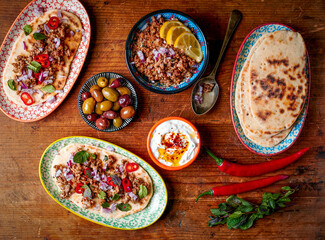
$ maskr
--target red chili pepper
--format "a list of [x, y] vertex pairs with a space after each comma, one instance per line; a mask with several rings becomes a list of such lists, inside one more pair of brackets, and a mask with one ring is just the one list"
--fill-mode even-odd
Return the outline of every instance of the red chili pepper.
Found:
[[127, 172], [132, 172], [137, 170], [138, 168], [139, 170], [139, 165], [136, 163], [127, 163], [125, 168]]
[[50, 18], [48, 23], [47, 24], [50, 29], [54, 29], [58, 28], [59, 24], [59, 19], [58, 17], [54, 17], [54, 16]]
[[[84, 174], [88, 179], [91, 174], [91, 172], [90, 168], [86, 168], [85, 170], [84, 168]], [[88, 175], [87, 172], [86, 171], [88, 171]]]
[[82, 183], [78, 183], [76, 187], [76, 191], [75, 189], [76, 193], [81, 194], [83, 193], [85, 189], [83, 188], [82, 188], [84, 184]]
[[32, 97], [26, 92], [23, 92], [21, 95], [21, 99], [24, 103], [26, 105], [30, 105], [34, 103], [34, 101]]
[[46, 68], [50, 66], [50, 61], [48, 60], [39, 62], [41, 64], [42, 68]]
[[252, 181], [250, 181], [242, 183], [233, 184], [222, 186], [215, 187], [210, 190], [205, 192], [201, 194], [197, 197], [196, 202], [197, 202], [200, 197], [204, 195], [218, 196], [231, 195], [250, 191], [267, 186], [275, 182], [285, 179], [289, 177], [288, 175], [278, 175], [270, 177], [269, 177]]
[[37, 81], [37, 84], [41, 84], [42, 82], [43, 81], [39, 81], [39, 78], [42, 72], [43, 72], [42, 68], [38, 73], [34, 73], [34, 77]]
[[107, 181], [109, 185], [114, 187], [117, 185], [114, 184], [112, 179], [110, 178], [112, 177], [107, 177]]
[[128, 178], [124, 178], [122, 181], [122, 184], [125, 192], [131, 192], [132, 188], [132, 185], [129, 179]]
[[230, 175], [237, 176], [256, 176], [260, 175], [280, 169], [294, 162], [304, 154], [310, 148], [306, 148], [299, 151], [287, 157], [271, 161], [261, 163], [257, 164], [243, 165], [230, 162], [217, 157], [208, 149], [204, 147], [203, 147], [208, 154], [210, 156], [215, 160], [216, 160], [218, 167], [221, 171]]
[[36, 62], [40, 62], [44, 61], [49, 60], [49, 55], [47, 54], [40, 54], [36, 56], [35, 55], [34, 59]]

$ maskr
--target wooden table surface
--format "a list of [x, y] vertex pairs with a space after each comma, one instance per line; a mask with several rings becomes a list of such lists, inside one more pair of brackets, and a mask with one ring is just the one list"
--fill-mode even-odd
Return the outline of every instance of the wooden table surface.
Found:
[[[0, 144], [0, 239], [78, 239], [105, 238], [124, 239], [128, 238], [145, 239], [252, 239], [325, 239], [325, 189], [324, 185], [325, 165], [324, 145], [325, 107], [325, 6], [324, 0], [272, 1], [265, 0], [243, 1], [198, 1], [143, 1], [104, 0], [88, 1], [81, 1], [87, 10], [92, 23], [92, 37], [87, 59], [78, 79], [69, 95], [55, 111], [43, 120], [31, 123], [22, 123], [13, 120], [0, 113], [1, 137]], [[238, 195], [252, 201], [259, 202], [264, 191], [276, 192], [284, 185], [299, 185], [301, 190], [295, 196], [294, 205], [256, 222], [255, 226], [247, 231], [229, 230], [226, 226], [208, 227], [209, 209], [224, 201], [227, 197], [204, 197], [195, 205], [194, 200], [199, 193], [217, 185], [247, 181], [249, 178], [232, 177], [220, 172], [212, 159], [202, 152], [192, 165], [181, 171], [168, 171], [159, 168], [151, 161], [146, 149], [146, 136], [153, 124], [160, 119], [169, 116], [181, 116], [191, 121], [198, 129], [202, 137], [203, 144], [209, 147], [220, 157], [245, 164], [256, 163], [277, 158], [273, 157], [267, 158], [251, 153], [240, 142], [236, 135], [232, 124], [229, 103], [229, 92], [233, 65], [238, 50], [245, 36], [254, 28], [262, 23], [277, 22], [287, 24], [301, 33], [307, 45], [311, 62], [312, 84], [308, 116], [302, 133], [294, 146], [280, 156], [286, 156], [308, 146], [312, 149], [301, 159], [282, 170], [266, 175], [291, 174], [290, 178], [260, 190]], [[163, 215], [157, 222], [145, 229], [134, 231], [123, 231], [104, 227], [85, 220], [71, 213], [54, 202], [41, 185], [38, 173], [39, 160], [46, 147], [55, 140], [72, 135], [84, 135], [109, 141], [129, 150], [140, 156], [154, 167], [165, 180], [169, 196], [168, 205]], [[243, 19], [228, 48], [217, 75], [220, 91], [219, 99], [214, 109], [204, 116], [197, 116], [191, 111], [190, 100], [191, 88], [177, 95], [160, 95], [147, 91], [134, 81], [127, 68], [124, 57], [125, 40], [132, 26], [145, 14], [164, 8], [175, 9], [190, 15], [199, 23], [210, 45], [211, 63], [214, 64], [225, 33], [230, 11], [236, 8], [243, 13]], [[105, 71], [118, 72], [132, 81], [138, 93], [140, 105], [136, 118], [130, 125], [120, 131], [112, 133], [98, 132], [91, 128], [82, 120], [77, 107], [77, 96], [82, 85], [90, 76]], [[2, 41], [14, 20], [23, 8], [28, 4], [28, 0], [0, 1], [0, 40]]]

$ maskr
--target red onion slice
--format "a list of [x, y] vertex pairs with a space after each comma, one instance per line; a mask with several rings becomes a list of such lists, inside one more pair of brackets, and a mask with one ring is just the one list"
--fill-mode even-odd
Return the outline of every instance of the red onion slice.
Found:
[[23, 89], [27, 89], [27, 86], [23, 83], [25, 82], [21, 82], [21, 85]]
[[61, 9], [60, 11], [58, 8], [57, 13], [58, 18], [62, 18], [62, 16]]
[[55, 176], [56, 178], [60, 176], [62, 172], [59, 168], [56, 172]]
[[114, 212], [109, 208], [102, 208], [103, 213], [109, 213], [107, 214]]
[[38, 8], [35, 8], [34, 12], [37, 17], [41, 16], [44, 12], [44, 8], [40, 7], [36, 7]]
[[171, 48], [168, 49], [170, 55], [173, 56], [175, 55], [175, 51]]
[[49, 56], [49, 60], [50, 62], [54, 60], [55, 59], [51, 56]]
[[129, 197], [130, 196], [133, 201], [136, 201], [138, 198], [139, 197], [132, 192], [128, 192]]
[[44, 24], [44, 30], [48, 33], [50, 33], [50, 29], [47, 24]]
[[166, 54], [168, 52], [166, 48], [163, 47], [159, 47], [161, 48], [157, 51], [162, 54]]
[[145, 58], [143, 53], [140, 49], [138, 52], [137, 50], [137, 54], [142, 62], [145, 63]]
[[54, 96], [50, 97], [48, 100], [47, 98], [47, 103], [51, 104], [55, 102], [56, 98], [57, 97]]
[[27, 74], [28, 78], [32, 78], [33, 76], [33, 71], [30, 69], [28, 69], [28, 73]]
[[23, 41], [23, 47], [25, 51], [27, 49], [25, 41]]
[[58, 48], [60, 46], [61, 42], [62, 41], [58, 38], [54, 38], [55, 48]]
[[70, 33], [71, 36], [74, 36], [75, 35], [74, 31], [71, 30]]

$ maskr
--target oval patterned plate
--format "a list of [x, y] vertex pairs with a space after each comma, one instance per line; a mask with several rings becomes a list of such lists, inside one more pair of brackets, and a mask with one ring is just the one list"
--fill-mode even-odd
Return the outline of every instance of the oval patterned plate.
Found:
[[306, 64], [305, 69], [307, 75], [308, 83], [308, 96], [301, 112], [294, 125], [292, 129], [286, 138], [277, 145], [273, 147], [263, 147], [253, 142], [246, 137], [241, 127], [237, 114], [235, 110], [235, 98], [236, 86], [237, 80], [240, 74], [241, 69], [246, 61], [252, 47], [261, 36], [268, 33], [274, 32], [280, 30], [295, 31], [291, 28], [283, 24], [275, 23], [271, 23], [262, 25], [252, 30], [247, 36], [244, 40], [237, 54], [237, 57], [234, 66], [233, 70], [231, 87], [230, 96], [230, 104], [233, 124], [237, 135], [239, 139], [246, 148], [255, 153], [260, 155], [269, 156], [281, 153], [285, 151], [292, 146], [300, 134], [301, 132], [306, 118], [308, 107], [310, 93], [311, 81], [310, 65], [308, 51], [307, 54], [307, 60]]
[[[132, 153], [118, 146], [108, 142], [94, 138], [79, 136], [73, 136], [60, 139], [49, 145], [42, 155], [39, 166], [39, 172], [41, 183], [46, 191], [57, 203], [71, 212], [85, 219], [98, 224], [118, 229], [131, 230], [139, 229], [147, 227], [157, 221], [163, 213], [166, 207], [168, 198], [166, 186], [161, 176], [149, 164], [139, 157]], [[113, 148], [116, 152], [129, 158], [141, 165], [148, 173], [153, 181], [154, 189], [154, 193], [148, 206], [143, 210], [137, 213], [121, 218], [111, 219], [113, 218], [105, 218], [97, 214], [89, 212], [89, 211], [78, 206], [67, 199], [59, 199], [59, 189], [56, 184], [54, 179], [50, 174], [53, 161], [58, 151], [64, 147], [72, 143], [81, 143], [88, 144], [108, 149]]]
[[[9, 117], [17, 121], [28, 122], [38, 121], [47, 116], [55, 110], [67, 96], [78, 77], [84, 63], [88, 50], [90, 41], [91, 29], [89, 17], [83, 5], [77, 0], [34, 0], [27, 5], [18, 16], [8, 32], [1, 46], [0, 51], [0, 110]], [[52, 9], [62, 9], [73, 13], [78, 16], [82, 23], [84, 31], [84, 36], [80, 44], [77, 52], [72, 62], [68, 78], [65, 86], [63, 92], [56, 94], [56, 101], [52, 104], [45, 102], [37, 106], [29, 107], [18, 106], [18, 105], [9, 100], [4, 91], [2, 79], [5, 66], [9, 58], [11, 49], [16, 40], [22, 31], [23, 26], [27, 24], [36, 17], [35, 10], [37, 7], [41, 7], [45, 10]]]

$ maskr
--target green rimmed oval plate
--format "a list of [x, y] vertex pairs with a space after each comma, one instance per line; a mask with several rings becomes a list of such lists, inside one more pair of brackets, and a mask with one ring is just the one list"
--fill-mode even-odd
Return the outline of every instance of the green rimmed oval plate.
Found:
[[[73, 136], [60, 139], [49, 145], [44, 152], [41, 158], [39, 166], [39, 173], [41, 182], [45, 190], [57, 203], [71, 212], [89, 221], [102, 225], [113, 228], [127, 230], [134, 230], [144, 228], [149, 226], [158, 220], [163, 213], [167, 205], [167, 200], [168, 198], [166, 186], [161, 176], [157, 173], [155, 169], [142, 159], [134, 154], [118, 146], [108, 142], [94, 138], [79, 136]], [[56, 184], [54, 179], [50, 174], [53, 161], [58, 151], [60, 151], [63, 147], [73, 143], [79, 143], [88, 144], [107, 149], [114, 149], [115, 152], [125, 156], [133, 160], [139, 164], [147, 171], [153, 181], [154, 193], [148, 206], [143, 210], [134, 214], [121, 218], [106, 218], [97, 213], [93, 213], [86, 209], [80, 207], [73, 203], [68, 199], [59, 199], [59, 189]]]

